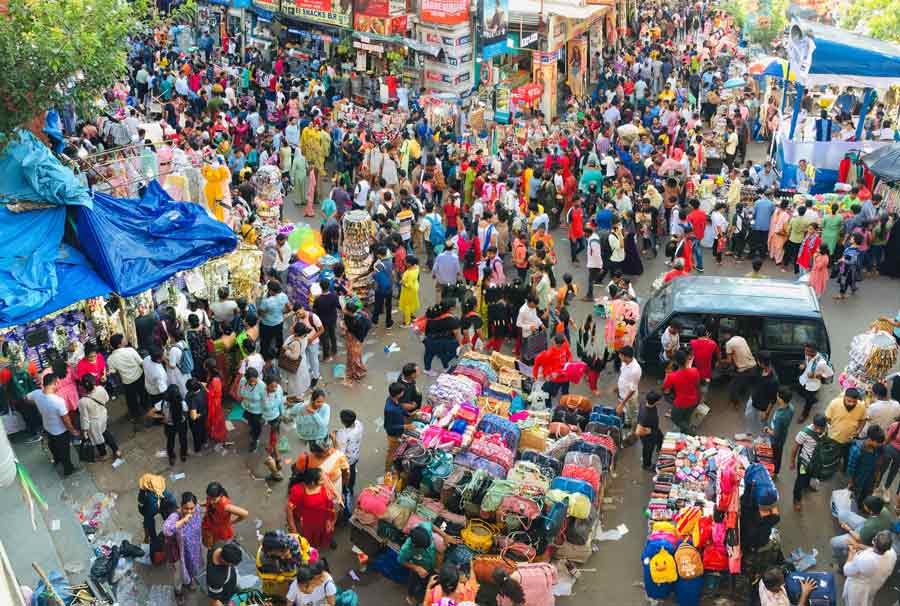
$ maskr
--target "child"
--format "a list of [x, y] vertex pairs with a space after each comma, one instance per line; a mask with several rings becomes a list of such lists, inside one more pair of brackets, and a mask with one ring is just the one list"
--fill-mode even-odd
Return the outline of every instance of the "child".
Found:
[[777, 480], [781, 466], [783, 451], [787, 436], [795, 411], [793, 406], [790, 402], [792, 395], [791, 388], [782, 385], [778, 390], [775, 408], [771, 414], [768, 425], [764, 428], [764, 432], [771, 436], [771, 441], [773, 449], [774, 467], [773, 479]]
[[850, 235], [850, 243], [845, 249], [842, 258], [838, 261], [837, 270], [837, 278], [840, 289], [840, 293], [833, 298], [837, 300], [842, 300], [847, 298], [847, 289], [854, 293], [857, 289], [856, 283], [860, 266], [860, 262], [861, 252], [859, 247], [863, 242], [864, 238], [862, 234], [855, 232]]
[[[483, 351], [484, 347], [484, 343], [481, 336], [481, 330], [483, 326], [483, 319], [479, 314], [477, 309], [478, 305], [477, 299], [469, 294], [462, 303], [462, 316], [460, 325], [463, 336], [463, 345], [469, 345], [473, 351]], [[495, 349], [499, 351], [499, 345]], [[492, 342], [487, 345], [491, 346]]]
[[569, 273], [564, 273], [563, 278], [564, 284], [557, 291], [557, 309], [558, 311], [566, 308], [577, 295], [577, 287], [573, 283], [573, 276]]
[[403, 315], [403, 326], [408, 326], [417, 312], [420, 306], [419, 297], [419, 272], [418, 259], [414, 256], [408, 256], [406, 259], [406, 268], [401, 277], [401, 290], [398, 302], [398, 307]]
[[796, 434], [794, 447], [792, 451], [789, 465], [791, 470], [797, 470], [793, 491], [794, 510], [797, 512], [801, 511], [801, 502], [804, 490], [809, 489], [814, 470], [809, 467], [819, 441], [824, 437], [828, 427], [827, 418], [822, 414], [815, 414], [813, 423], [803, 428]]
[[870, 425], [867, 430], [864, 439], [855, 440], [850, 448], [847, 469], [847, 474], [850, 478], [849, 487], [857, 504], [859, 512], [863, 510], [863, 500], [872, 494], [875, 486], [876, 479], [880, 477], [881, 465], [882, 465], [885, 436], [884, 430], [879, 425]]
[[342, 427], [334, 432], [333, 441], [338, 449], [346, 455], [350, 466], [349, 478], [343, 489], [343, 495], [345, 514], [349, 517], [352, 511], [351, 503], [354, 492], [357, 469], [360, 453], [360, 447], [364, 431], [362, 422], [358, 420], [355, 412], [349, 409], [340, 410], [339, 415]]

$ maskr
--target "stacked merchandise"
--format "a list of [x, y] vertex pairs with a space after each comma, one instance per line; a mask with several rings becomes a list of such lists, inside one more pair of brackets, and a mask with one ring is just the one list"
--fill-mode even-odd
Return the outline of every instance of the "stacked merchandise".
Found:
[[472, 88], [474, 81], [474, 46], [469, 21], [453, 26], [440, 26], [432, 24], [426, 25], [420, 24], [418, 28], [422, 42], [440, 47], [442, 51], [437, 59], [426, 55], [424, 69], [424, 85], [429, 91], [462, 95]]
[[648, 511], [649, 534], [642, 555], [645, 589], [649, 599], [662, 600], [674, 595], [678, 603], [699, 603], [704, 591], [716, 593], [724, 578], [728, 578], [731, 589], [770, 564], [769, 554], [780, 555], [780, 544], [773, 529], [776, 522], [778, 495], [770, 476], [772, 457], [770, 444], [762, 441], [739, 443], [721, 438], [689, 436], [678, 433], [667, 433], [659, 454]]
[[311, 309], [312, 294], [317, 291], [320, 274], [320, 268], [314, 264], [309, 264], [301, 260], [297, 260], [289, 266], [286, 290], [289, 299], [292, 304], [300, 304], [307, 310]]
[[281, 174], [278, 167], [267, 165], [259, 168], [255, 176], [256, 184], [256, 195], [254, 200], [257, 205], [257, 216], [266, 224], [277, 229], [282, 210], [283, 200], [283, 192]]
[[375, 232], [374, 223], [368, 213], [363, 210], [354, 210], [344, 214], [343, 225], [343, 239], [341, 252], [346, 274], [350, 287], [363, 303], [368, 304], [374, 293], [372, 286], [373, 280], [371, 272], [372, 258], [370, 251], [370, 245], [374, 237]]
[[847, 367], [838, 375], [838, 380], [842, 388], [857, 387], [868, 391], [874, 383], [883, 382], [888, 373], [897, 361], [898, 355], [898, 345], [892, 334], [893, 327], [889, 321], [880, 320], [875, 322], [870, 330], [854, 337], [851, 341]]
[[[399, 582], [406, 572], [397, 565], [396, 553], [410, 531], [422, 520], [431, 520], [445, 533], [462, 539], [461, 545], [446, 546], [444, 560], [471, 567], [481, 582], [488, 582], [495, 566], [511, 569], [557, 557], [585, 561], [591, 552], [591, 540], [599, 520], [600, 503], [621, 435], [621, 420], [609, 417], [609, 409], [594, 409], [586, 398], [565, 397], [558, 410], [575, 412], [574, 427], [550, 436], [551, 414], [525, 410], [526, 393], [521, 390], [527, 379], [517, 370], [518, 362], [506, 355], [467, 352], [452, 372], [441, 375], [426, 393], [426, 400], [393, 457], [393, 470], [380, 484], [366, 488], [357, 501], [350, 533], [355, 545], [373, 560], [373, 568]], [[444, 550], [442, 536], [434, 534], [439, 550]]]

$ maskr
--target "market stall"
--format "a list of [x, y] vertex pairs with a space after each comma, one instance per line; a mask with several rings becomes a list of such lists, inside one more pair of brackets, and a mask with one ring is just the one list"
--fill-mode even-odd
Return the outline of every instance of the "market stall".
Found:
[[435, 533], [438, 549], [444, 552], [444, 561], [471, 568], [482, 583], [490, 583], [490, 574], [497, 565], [509, 570], [526, 564], [561, 559], [584, 563], [592, 554], [592, 540], [600, 524], [600, 506], [621, 439], [621, 421], [610, 409], [594, 405], [584, 396], [565, 396], [552, 412], [525, 409], [533, 394], [543, 394], [515, 358], [496, 353], [490, 356], [468, 351], [451, 372], [440, 375], [427, 392], [425, 404], [415, 413], [414, 428], [406, 433], [393, 457], [392, 472], [360, 493], [353, 516], [351, 536], [363, 562], [396, 581], [402, 581], [407, 569], [397, 566], [397, 552], [409, 532], [423, 519], [434, 522], [447, 534], [461, 538], [461, 545], [444, 546], [440, 534]]
[[704, 436], [692, 436], [671, 432], [665, 435], [657, 461], [652, 491], [646, 512], [648, 520], [648, 536], [641, 555], [646, 596], [653, 600], [673, 600], [680, 604], [700, 604], [725, 595], [746, 596], [750, 585], [769, 567], [783, 562], [778, 535], [773, 529], [779, 518], [777, 504], [779, 496], [769, 473], [774, 469], [772, 449], [768, 439], [739, 434], [733, 439]]

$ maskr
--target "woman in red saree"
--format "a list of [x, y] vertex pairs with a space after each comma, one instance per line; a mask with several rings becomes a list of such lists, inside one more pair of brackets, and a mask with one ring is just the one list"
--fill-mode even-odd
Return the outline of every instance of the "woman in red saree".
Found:
[[321, 549], [332, 547], [336, 516], [333, 497], [326, 488], [320, 468], [309, 468], [302, 474], [294, 474], [290, 481], [289, 494], [286, 510], [289, 532], [304, 536], [311, 546]]
[[205, 367], [207, 374], [207, 380], [208, 412], [206, 422], [207, 434], [212, 441], [219, 443], [224, 443], [227, 439], [227, 432], [224, 412], [222, 406], [223, 383], [218, 369], [216, 363], [213, 359], [208, 358], [205, 362]]

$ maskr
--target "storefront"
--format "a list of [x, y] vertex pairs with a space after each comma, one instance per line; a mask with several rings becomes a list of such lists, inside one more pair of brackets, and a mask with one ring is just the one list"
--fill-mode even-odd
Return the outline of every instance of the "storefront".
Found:
[[207, 33], [212, 37], [216, 46], [220, 48], [224, 47], [228, 40], [227, 16], [229, 0], [207, 0], [206, 2], [197, 5], [196, 22], [198, 31], [202, 34]]
[[276, 37], [272, 29], [272, 25], [280, 6], [279, 0], [253, 0], [252, 9], [248, 17], [246, 46], [254, 48], [260, 52], [264, 59], [268, 61], [273, 59], [277, 45]]
[[297, 0], [282, 3], [280, 12], [284, 26], [280, 35], [290, 62], [294, 63], [292, 70], [299, 68], [301, 72], [317, 70], [321, 63], [336, 57], [352, 58], [352, 5], [350, 0]]

